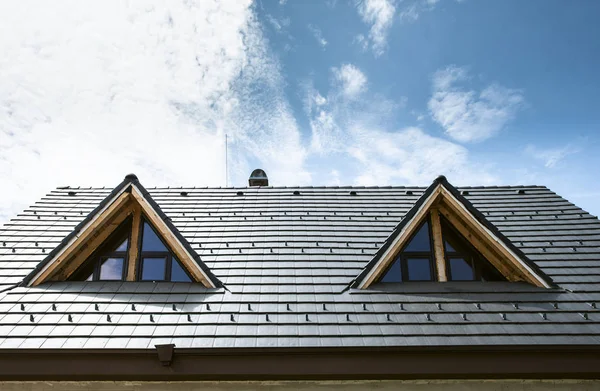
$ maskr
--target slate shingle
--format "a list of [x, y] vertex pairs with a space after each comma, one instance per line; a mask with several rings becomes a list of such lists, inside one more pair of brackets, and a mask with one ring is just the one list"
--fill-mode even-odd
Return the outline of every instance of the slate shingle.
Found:
[[[374, 286], [369, 291], [346, 290], [425, 189], [416, 187], [356, 188], [219, 188], [147, 189], [152, 197], [228, 290], [209, 290], [197, 284], [147, 283], [53, 283], [34, 288], [14, 287], [110, 193], [111, 189], [77, 189], [75, 196], [68, 196], [69, 189], [56, 189], [0, 229], [0, 289], [10, 289], [0, 295], [0, 348], [146, 348], [156, 343], [174, 343], [179, 347], [403, 346], [434, 345], [569, 344], [600, 344], [600, 221], [542, 186], [520, 187], [471, 187], [466, 197], [496, 227], [559, 285], [560, 289], [546, 290], [519, 284], [481, 284], [475, 283]], [[525, 189], [525, 194], [517, 194], [516, 189]]]

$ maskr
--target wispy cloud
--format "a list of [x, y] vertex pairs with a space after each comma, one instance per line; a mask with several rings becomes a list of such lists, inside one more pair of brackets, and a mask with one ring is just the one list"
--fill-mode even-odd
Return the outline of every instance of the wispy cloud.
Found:
[[[418, 20], [421, 15], [425, 12], [431, 11], [435, 9], [438, 4], [442, 0], [410, 0], [406, 1], [403, 1], [399, 10], [399, 17], [401, 21], [406, 22], [412, 22]], [[455, 1], [459, 2], [462, 0], [457, 0]]]
[[370, 25], [368, 39], [361, 34], [358, 38], [359, 43], [365, 47], [371, 46], [373, 51], [376, 56], [383, 54], [387, 45], [387, 36], [393, 24], [396, 8], [396, 1], [392, 0], [363, 0], [358, 3], [357, 10], [364, 23]]
[[[375, 56], [381, 56], [386, 50], [389, 33], [396, 19], [401, 23], [408, 23], [417, 21], [422, 14], [434, 10], [442, 0], [359, 0], [356, 2], [358, 12], [363, 22], [370, 26], [368, 34], [357, 34], [354, 41], [357, 44], [364, 50], [371, 48]], [[465, 0], [454, 0], [459, 3]]]
[[284, 18], [278, 19], [274, 17], [274, 16], [270, 14], [266, 14], [265, 18], [267, 21], [277, 33], [284, 33], [289, 26], [290, 26], [291, 20], [288, 18]]
[[[414, 127], [400, 128], [396, 127], [396, 115], [404, 106], [406, 100], [393, 101], [370, 91], [365, 87], [359, 88], [361, 99], [346, 99], [345, 84], [334, 78], [328, 91], [323, 94], [310, 85], [306, 89], [305, 107], [311, 126], [311, 152], [324, 156], [323, 164], [339, 174], [354, 178], [355, 184], [364, 185], [406, 184], [421, 184], [428, 183], [440, 174], [445, 174], [458, 183], [491, 183], [495, 178], [483, 167], [472, 163], [466, 148], [450, 141], [428, 135], [423, 129]], [[366, 75], [351, 63], [337, 68], [337, 72], [346, 67], [360, 72], [366, 81], [360, 85], [368, 84]], [[335, 178], [330, 175], [323, 175], [322, 180], [330, 184], [336, 184]]]
[[278, 64], [270, 53], [249, 1], [224, 2], [207, 0], [198, 3], [182, 1], [169, 3], [169, 7], [151, 3], [40, 3], [36, 2], [0, 3], [0, 138], [0, 182], [4, 185], [0, 197], [0, 220], [4, 220], [57, 185], [114, 185], [128, 172], [136, 172], [145, 185], [224, 185], [224, 132], [229, 134], [230, 177], [235, 185], [243, 185], [248, 174], [255, 165], [270, 167], [269, 176], [276, 183], [309, 183], [310, 177], [305, 168], [306, 151], [302, 145], [298, 126], [283, 92], [284, 84]]
[[307, 27], [309, 31], [310, 31], [317, 41], [319, 45], [323, 48], [327, 47], [328, 41], [322, 36], [322, 31], [318, 28], [310, 24]]
[[433, 78], [433, 93], [428, 105], [432, 118], [443, 127], [447, 134], [456, 140], [463, 142], [476, 142], [485, 140], [497, 134], [504, 128], [506, 124], [514, 118], [519, 109], [523, 108], [524, 100], [522, 91], [505, 87], [495, 83], [489, 85], [479, 91], [465, 87], [463, 84], [470, 79], [466, 68], [450, 66], [436, 72]]
[[540, 148], [533, 145], [528, 145], [525, 149], [525, 153], [535, 159], [541, 161], [546, 168], [553, 168], [568, 156], [575, 154], [581, 151], [582, 149], [579, 143], [570, 143], [564, 146], [553, 148]]
[[367, 84], [367, 79], [363, 72], [355, 66], [351, 64], [343, 64], [341, 67], [332, 69], [334, 77], [337, 83], [339, 83], [342, 92], [345, 97], [350, 99], [358, 97], [365, 89]]

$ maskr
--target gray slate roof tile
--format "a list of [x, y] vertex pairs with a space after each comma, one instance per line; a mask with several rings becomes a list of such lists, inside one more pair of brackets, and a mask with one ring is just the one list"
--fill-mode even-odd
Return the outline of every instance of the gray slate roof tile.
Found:
[[[413, 286], [375, 286], [367, 291], [346, 290], [425, 189], [416, 187], [356, 188], [357, 196], [349, 196], [350, 188], [244, 188], [244, 197], [236, 196], [238, 189], [222, 188], [149, 189], [149, 193], [227, 289], [209, 290], [199, 284], [171, 283], [52, 283], [33, 288], [14, 287], [110, 193], [111, 189], [79, 188], [75, 196], [67, 196], [69, 189], [56, 189], [0, 229], [0, 285], [11, 289], [0, 294], [0, 348], [151, 348], [158, 343], [173, 343], [181, 347], [401, 346], [539, 344], [600, 344], [600, 221], [542, 186], [524, 186], [525, 194], [516, 194], [517, 187], [472, 187], [466, 196], [497, 228], [561, 287], [557, 290], [543, 290], [520, 284], [459, 284], [449, 290], [437, 284]], [[184, 199], [178, 193], [188, 191]], [[407, 188], [415, 193], [406, 196]]]

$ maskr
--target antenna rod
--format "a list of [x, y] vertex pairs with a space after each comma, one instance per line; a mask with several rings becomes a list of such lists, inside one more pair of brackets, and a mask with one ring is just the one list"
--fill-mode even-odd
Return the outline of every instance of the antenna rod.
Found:
[[225, 187], [228, 187], [228, 144], [228, 136], [229, 135], [225, 134], [225, 181], [226, 179]]

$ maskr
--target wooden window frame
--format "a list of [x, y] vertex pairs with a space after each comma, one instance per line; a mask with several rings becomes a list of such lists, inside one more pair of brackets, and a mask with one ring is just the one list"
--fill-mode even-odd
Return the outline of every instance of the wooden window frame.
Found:
[[537, 287], [552, 288], [552, 284], [546, 280], [543, 274], [527, 263], [525, 259], [500, 238], [477, 217], [440, 182], [436, 187], [429, 191], [429, 195], [411, 212], [412, 216], [402, 227], [391, 243], [386, 248], [375, 263], [361, 280], [354, 285], [359, 289], [368, 289], [372, 284], [379, 282], [405, 246], [411, 236], [425, 219], [430, 219], [434, 243], [433, 251], [436, 263], [437, 281], [442, 282], [448, 281], [445, 252], [442, 238], [440, 218], [442, 216], [482, 255], [495, 270], [509, 282], [527, 282]]
[[[89, 262], [93, 263], [92, 278], [89, 282], [109, 281], [166, 282], [172, 282], [172, 272], [173, 262], [178, 262], [177, 257], [156, 231], [149, 220], [142, 216], [140, 209], [133, 212], [133, 221], [129, 220], [124, 221], [119, 228], [110, 234], [105, 243], [80, 266], [78, 270], [72, 274], [78, 280], [82, 278], [83, 269]], [[142, 278], [143, 274], [143, 258], [165, 258], [165, 264], [164, 279], [160, 279], [146, 280]], [[120, 280], [115, 280], [100, 279], [100, 274], [102, 261], [111, 258], [123, 258], [123, 266], [122, 275]], [[145, 223], [152, 229], [157, 237], [166, 249], [165, 251], [142, 251], [144, 228]], [[127, 249], [123, 251], [101, 252], [105, 247], [118, 242], [117, 238], [121, 237], [126, 229], [128, 229], [127, 243]], [[182, 269], [191, 282], [194, 281], [190, 274], [185, 267], [181, 266]], [[133, 278], [130, 277], [133, 272]]]
[[[140, 253], [139, 264], [138, 268], [139, 272], [138, 271], [137, 281], [152, 281], [171, 282], [171, 274], [172, 260], [173, 256], [167, 252], [143, 252], [145, 253]], [[165, 260], [164, 273], [164, 279], [143, 279], [144, 259], [147, 258], [156, 258]]]
[[[127, 265], [127, 255], [119, 256], [115, 256], [111, 254], [108, 255], [104, 255], [98, 258], [95, 265], [94, 270], [94, 276], [92, 281], [124, 281], [126, 277]], [[123, 259], [123, 265], [121, 275], [121, 279], [101, 279], [100, 276], [102, 265], [102, 260], [113, 259], [111, 258], [118, 259]]]
[[[442, 244], [444, 248], [445, 257], [444, 258], [448, 281], [475, 282], [488, 281], [483, 278], [483, 268], [486, 266], [492, 269], [497, 274], [506, 279], [503, 275], [465, 238], [447, 221], [444, 221], [442, 225], [446, 227], [445, 231], [450, 233], [449, 238], [443, 235], [444, 229], [442, 227]], [[463, 259], [469, 263], [473, 271], [473, 280], [453, 280], [452, 276], [450, 258]], [[447, 242], [453, 247], [455, 251], [448, 251], [445, 246], [445, 242]], [[457, 244], [459, 245], [451, 243], [452, 239], [459, 243]], [[461, 241], [466, 243], [466, 246], [462, 245]]]
[[[437, 279], [437, 267], [434, 255], [434, 243], [432, 231], [432, 225], [428, 216], [427, 218], [422, 221], [414, 231], [408, 240], [406, 246], [408, 246], [420, 231], [427, 222], [429, 243], [430, 251], [400, 251], [382, 275], [382, 279], [388, 272], [396, 261], [400, 261], [400, 271], [401, 275], [400, 282], [404, 283], [409, 282], [435, 282]], [[408, 265], [408, 259], [428, 259], [430, 268], [430, 280], [411, 280]]]
[[[82, 278], [83, 276], [84, 270], [88, 263], [93, 263], [92, 274], [92, 279], [88, 281], [125, 281], [129, 262], [129, 251], [132, 241], [132, 230], [127, 228], [134, 223], [129, 219], [125, 219], [106, 239], [88, 258], [86, 261], [82, 262], [78, 269], [73, 272], [73, 276], [77, 278]], [[100, 273], [102, 261], [110, 258], [123, 258], [123, 265], [121, 280], [100, 280]], [[119, 251], [103, 252], [102, 250], [106, 247], [119, 244], [121, 242], [120, 238], [125, 232], [129, 232], [126, 238], [127, 242], [127, 249], [123, 251]]]
[[[408, 251], [400, 250], [382, 274], [380, 280], [389, 272], [396, 261], [400, 262], [400, 283], [421, 282], [446, 282], [450, 281], [471, 282], [487, 281], [483, 278], [482, 264], [488, 264], [491, 269], [501, 277], [506, 279], [503, 274], [499, 271], [465, 238], [447, 221], [440, 214], [438, 208], [431, 208], [406, 241], [405, 247], [409, 245], [427, 222], [430, 245], [430, 251]], [[412, 258], [429, 259], [431, 280], [411, 280], [407, 260]], [[451, 270], [451, 259], [463, 259], [470, 265], [473, 272], [473, 280], [453, 280]], [[446, 241], [466, 242], [468, 246], [451, 244], [455, 251], [448, 251], [445, 246]], [[443, 231], [450, 232], [450, 237], [446, 238]]]
[[[138, 253], [135, 260], [137, 273], [136, 276], [136, 281], [145, 282], [151, 281], [172, 282], [172, 267], [174, 259], [176, 256], [167, 244], [160, 236], [149, 220], [144, 217], [141, 217], [139, 231], [139, 240]], [[166, 258], [165, 267], [165, 279], [161, 280], [146, 280], [142, 279], [143, 273], [143, 258]], [[144, 225], [147, 224], [168, 251], [143, 251], [142, 247], [143, 245]], [[193, 280], [186, 268], [182, 266], [182, 270], [192, 282]], [[176, 258], [174, 262], [179, 262]]]
[[[218, 288], [220, 284], [217, 279], [204, 269], [197, 255], [183, 237], [166, 221], [159, 208], [148, 195], [143, 193], [144, 189], [132, 182], [126, 186], [122, 186], [119, 190], [103, 201], [103, 206], [94, 210], [76, 229], [68, 238], [68, 241], [64, 242], [45, 259], [39, 268], [35, 269], [26, 279], [26, 285], [30, 287], [53, 281], [65, 281], [72, 280], [83, 264], [98, 250], [126, 219], [133, 217], [131, 238], [139, 238], [140, 223], [143, 216], [148, 221], [171, 252], [192, 282], [197, 282], [208, 288]], [[136, 281], [138, 273], [139, 240], [130, 240], [126, 263], [127, 272], [124, 281]]]
[[[403, 279], [402, 282], [436, 282], [436, 267], [435, 262], [432, 255], [427, 253], [413, 252], [403, 252], [400, 256], [400, 263], [401, 271]], [[426, 259], [429, 261], [430, 273], [430, 280], [416, 280], [410, 279], [410, 275], [408, 265], [408, 259]]]

